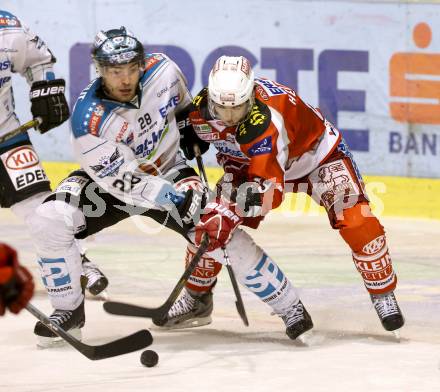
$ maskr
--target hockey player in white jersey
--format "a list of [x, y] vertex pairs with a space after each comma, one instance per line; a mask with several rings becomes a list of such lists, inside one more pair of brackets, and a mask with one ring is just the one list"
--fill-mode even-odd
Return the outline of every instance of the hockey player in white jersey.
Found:
[[[27, 28], [17, 17], [6, 11], [0, 9], [0, 137], [19, 126], [19, 121], [15, 113], [14, 98], [12, 88], [12, 75], [17, 73], [26, 78], [30, 86], [30, 96], [32, 117], [42, 120], [37, 130], [43, 134], [60, 125], [69, 118], [69, 108], [65, 98], [65, 80], [60, 78], [55, 78], [54, 67], [56, 60], [52, 53], [44, 42]], [[9, 208], [27, 224], [35, 209], [50, 193], [50, 183], [29, 138], [28, 133], [23, 133], [0, 143], [0, 207]], [[83, 255], [82, 259], [84, 275], [88, 276], [87, 288], [94, 296], [102, 291], [108, 283], [107, 279], [98, 268]]]
[[[132, 33], [123, 27], [97, 33], [92, 51], [92, 57], [100, 77], [92, 81], [80, 95], [74, 109], [71, 121], [75, 154], [83, 169], [71, 174], [38, 209], [33, 221], [40, 259], [44, 271], [50, 299], [55, 310], [50, 319], [76, 334], [85, 323], [84, 300], [80, 280], [80, 256], [74, 238], [84, 238], [135, 214], [149, 217], [181, 234], [191, 242], [194, 238], [194, 222], [198, 221], [203, 200], [201, 182], [195, 171], [187, 165], [179, 150], [179, 130], [175, 120], [191, 101], [185, 79], [177, 65], [163, 54], [144, 54], [143, 46]], [[236, 229], [227, 247], [238, 280], [243, 283], [285, 321], [288, 335], [293, 339], [313, 326], [293, 286], [273, 260], [241, 229]], [[161, 324], [183, 326], [188, 319], [192, 323], [205, 324], [211, 322], [212, 296], [211, 291], [198, 295], [197, 284], [204, 288], [214, 274], [212, 270], [216, 260], [223, 263], [223, 252], [217, 250], [203, 256], [197, 268], [201, 276], [194, 276], [190, 288], [186, 289], [179, 303]], [[54, 335], [40, 323], [34, 330], [40, 338], [53, 339]], [[189, 242], [187, 252], [188, 258], [196, 248]]]

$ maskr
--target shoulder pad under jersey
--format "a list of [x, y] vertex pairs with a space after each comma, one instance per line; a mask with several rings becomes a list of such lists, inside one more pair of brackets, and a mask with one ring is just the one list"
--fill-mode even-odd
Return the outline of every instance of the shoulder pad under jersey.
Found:
[[264, 133], [270, 125], [271, 121], [271, 113], [269, 107], [260, 101], [261, 100], [256, 99], [251, 111], [247, 119], [241, 124], [237, 127], [236, 134], [236, 139], [239, 144], [245, 144], [249, 143], [256, 138]]
[[145, 64], [144, 73], [140, 81], [143, 83], [150, 79], [152, 75], [154, 75], [164, 64], [168, 62], [168, 57], [165, 55], [161, 53], [150, 53], [145, 56]]
[[75, 138], [83, 136], [89, 133], [98, 137], [100, 129], [111, 112], [115, 108], [119, 106], [116, 102], [104, 100], [97, 95], [97, 89], [99, 89], [101, 85], [101, 79], [96, 79], [86, 87], [80, 95], [75, 105], [71, 118], [72, 131]]
[[0, 29], [14, 28], [18, 28], [22, 27], [22, 26], [18, 18], [14, 15], [6, 11], [2, 10], [0, 10]]

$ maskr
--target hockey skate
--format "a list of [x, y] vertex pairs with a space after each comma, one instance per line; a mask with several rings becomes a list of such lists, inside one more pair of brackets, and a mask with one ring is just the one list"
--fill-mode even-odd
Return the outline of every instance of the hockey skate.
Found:
[[212, 291], [205, 293], [197, 293], [185, 288], [182, 295], [173, 305], [163, 319], [153, 319], [153, 323], [157, 326], [168, 329], [178, 329], [196, 327], [210, 324], [212, 320], [211, 315], [213, 308], [213, 298]]
[[[402, 327], [405, 321], [396, 299], [393, 292], [389, 292], [389, 293], [377, 295], [373, 294], [370, 294], [371, 300], [373, 304], [381, 322], [385, 330], [390, 331], [394, 331]], [[398, 334], [395, 334], [398, 339]]]
[[[48, 317], [52, 322], [63, 329], [64, 331], [68, 331], [71, 335], [80, 340], [81, 340], [81, 329], [85, 323], [84, 301], [74, 310], [56, 310]], [[34, 330], [34, 334], [37, 335], [37, 346], [41, 348], [47, 348], [64, 344], [64, 340], [55, 334], [42, 323], [38, 321], [35, 326]]]
[[311, 317], [300, 300], [283, 314], [278, 314], [282, 319], [286, 326], [286, 333], [289, 338], [293, 340], [297, 339], [301, 335], [307, 331], [313, 328], [313, 323]]
[[82, 262], [83, 272], [87, 279], [86, 289], [94, 296], [102, 296], [104, 300], [108, 300], [108, 296], [105, 290], [109, 283], [107, 278], [97, 266], [97, 265], [93, 263], [83, 254], [82, 257]]

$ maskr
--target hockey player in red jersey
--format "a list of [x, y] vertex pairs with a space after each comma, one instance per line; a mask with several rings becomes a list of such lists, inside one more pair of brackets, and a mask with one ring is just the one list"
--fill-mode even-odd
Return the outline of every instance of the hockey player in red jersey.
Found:
[[28, 270], [23, 266], [19, 264], [17, 254], [15, 250], [6, 244], [0, 243], [0, 315], [4, 315], [7, 307], [12, 313], [19, 313], [27, 304], [33, 295], [34, 289], [34, 285], [32, 276]]
[[351, 250], [354, 263], [362, 278], [384, 328], [390, 331], [403, 327], [404, 319], [393, 293], [397, 280], [391, 261], [384, 230], [378, 219], [372, 214], [362, 178], [351, 153], [340, 132], [315, 108], [304, 102], [291, 88], [265, 78], [255, 78], [250, 63], [246, 58], [222, 56], [216, 62], [209, 76], [209, 84], [194, 99], [195, 110], [189, 115], [195, 134], [187, 127], [182, 134], [181, 147], [188, 158], [192, 158], [194, 141], [206, 149], [207, 143], [212, 143], [218, 151], [217, 160], [226, 172], [217, 185], [221, 191], [215, 201], [210, 203], [196, 228], [196, 245], [199, 241], [203, 232], [207, 232], [211, 240], [211, 249], [225, 245], [238, 224], [230, 219], [225, 211], [232, 211], [241, 216], [240, 224], [256, 228], [267, 213], [281, 204], [285, 192], [305, 192], [326, 209], [332, 229], [337, 229]]

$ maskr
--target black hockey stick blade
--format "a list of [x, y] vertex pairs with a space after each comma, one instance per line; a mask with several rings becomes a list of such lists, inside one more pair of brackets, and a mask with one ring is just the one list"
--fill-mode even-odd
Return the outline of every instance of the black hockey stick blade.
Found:
[[101, 345], [93, 346], [88, 346], [90, 350], [91, 355], [89, 356], [85, 355], [90, 359], [95, 360], [104, 359], [121, 355], [133, 352], [142, 349], [151, 345], [153, 341], [153, 338], [151, 334], [148, 330], [140, 330], [132, 334], [116, 340]]
[[236, 280], [235, 275], [230, 264], [226, 264], [227, 268], [236, 298], [236, 302], [235, 303], [237, 311], [245, 326], [249, 326], [249, 323], [244, 305], [240, 291]]
[[117, 315], [151, 318], [154, 319], [159, 319], [168, 313], [169, 310], [176, 300], [184, 287], [188, 279], [196, 267], [201, 257], [205, 252], [209, 244], [209, 236], [205, 233], [198, 249], [192, 260], [188, 265], [178, 282], [165, 302], [160, 306], [156, 308], [150, 308], [114, 301], [106, 301], [103, 305], [105, 311], [112, 314]]
[[153, 340], [151, 333], [146, 330], [141, 330], [129, 335], [102, 345], [88, 345], [78, 340], [69, 333], [50, 321], [48, 317], [38, 309], [28, 302], [26, 309], [54, 333], [63, 339], [78, 351], [89, 359], [92, 360], [98, 360], [118, 356], [142, 349], [152, 344]]
[[159, 307], [155, 308], [150, 308], [117, 301], [106, 301], [103, 305], [104, 310], [109, 313], [114, 315], [129, 316], [134, 317], [153, 318], [157, 318], [163, 315], [168, 303], [168, 301]]

